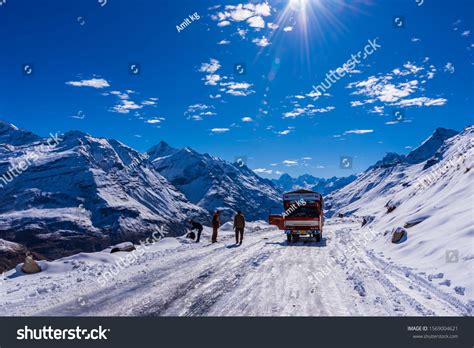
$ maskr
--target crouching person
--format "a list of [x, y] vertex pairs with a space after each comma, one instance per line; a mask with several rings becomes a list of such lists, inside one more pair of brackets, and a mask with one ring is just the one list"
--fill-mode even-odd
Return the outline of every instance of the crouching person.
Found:
[[197, 232], [197, 234], [196, 243], [199, 243], [202, 231], [203, 231], [203, 225], [193, 220], [191, 220], [190, 223], [191, 227], [191, 231], [196, 230]]

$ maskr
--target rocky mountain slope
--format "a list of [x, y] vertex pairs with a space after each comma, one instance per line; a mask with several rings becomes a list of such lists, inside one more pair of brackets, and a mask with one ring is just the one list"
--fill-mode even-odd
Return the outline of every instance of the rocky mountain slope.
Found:
[[3, 122], [1, 126], [0, 173], [0, 238], [23, 245], [29, 249], [50, 258], [55, 258], [84, 251], [100, 250], [109, 245], [126, 240], [136, 241], [149, 236], [161, 228], [170, 235], [179, 235], [185, 232], [184, 223], [191, 217], [204, 217], [205, 211], [191, 203], [164, 178], [152, 166], [143, 155], [115, 140], [96, 138], [80, 132], [69, 132], [58, 137], [55, 141], [44, 139]]
[[[367, 222], [366, 228], [375, 231], [380, 235], [368, 245], [368, 249], [385, 256], [391, 263], [423, 268], [429, 270], [432, 275], [427, 281], [449, 289], [452, 285], [452, 291], [458, 294], [472, 296], [474, 289], [472, 282], [467, 283], [465, 279], [472, 279], [472, 274], [474, 255], [472, 244], [474, 233], [474, 213], [473, 209], [474, 191], [474, 126], [469, 126], [460, 133], [439, 129], [416, 149], [406, 156], [402, 156], [391, 154], [363, 173], [352, 183], [328, 196], [326, 202], [329, 209], [328, 215], [338, 212], [354, 216], [365, 217]], [[396, 228], [404, 228], [406, 236], [400, 244], [391, 243], [391, 231]], [[458, 287], [454, 284], [465, 284]], [[459, 272], [460, 268], [466, 272]]]
[[233, 164], [207, 154], [201, 154], [189, 148], [175, 149], [163, 142], [162, 142], [149, 150], [150, 159], [157, 171], [172, 183], [176, 187], [193, 203], [211, 212], [217, 209], [221, 210], [221, 217], [223, 221], [228, 221], [237, 210], [241, 210], [249, 221], [267, 218], [269, 210], [272, 206], [281, 206], [281, 194], [269, 180], [260, 177], [247, 167]]

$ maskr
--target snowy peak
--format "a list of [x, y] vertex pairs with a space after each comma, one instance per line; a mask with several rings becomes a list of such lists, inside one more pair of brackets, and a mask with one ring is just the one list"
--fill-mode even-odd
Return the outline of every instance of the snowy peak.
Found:
[[318, 178], [311, 175], [307, 174], [302, 175], [296, 178], [292, 178], [289, 174], [284, 174], [278, 179], [273, 179], [272, 182], [281, 190], [285, 192], [297, 189], [307, 189], [319, 192], [324, 195], [331, 193], [331, 192], [341, 188], [355, 180], [356, 176], [352, 175], [347, 177], [337, 178], [339, 177], [333, 177], [328, 179], [322, 178]]
[[261, 178], [245, 166], [230, 163], [217, 157], [213, 157], [208, 154], [201, 154], [190, 148], [175, 149], [164, 143], [161, 143], [149, 150], [150, 159], [156, 170], [183, 193], [190, 201], [206, 210], [210, 213], [217, 209], [221, 210], [221, 218], [223, 222], [229, 220], [237, 210], [242, 210], [248, 220], [262, 219], [267, 217], [269, 207], [280, 204], [281, 195], [269, 180]]
[[0, 120], [0, 144], [6, 144], [15, 146], [19, 146], [31, 143], [40, 140], [41, 138], [33, 133], [26, 130], [20, 129], [14, 125], [5, 121]]
[[404, 155], [400, 155], [396, 153], [387, 153], [383, 158], [382, 160], [376, 162], [374, 166], [370, 167], [371, 168], [388, 168], [405, 162], [405, 157]]
[[147, 151], [147, 153], [150, 157], [150, 158], [154, 159], [171, 155], [179, 151], [179, 149], [176, 149], [172, 147], [162, 140], [160, 143], [154, 146]]
[[444, 128], [437, 128], [433, 134], [415, 149], [410, 152], [406, 157], [406, 161], [411, 164], [420, 163], [425, 161], [432, 157], [444, 142], [446, 140], [460, 133], [459, 132], [452, 130]]

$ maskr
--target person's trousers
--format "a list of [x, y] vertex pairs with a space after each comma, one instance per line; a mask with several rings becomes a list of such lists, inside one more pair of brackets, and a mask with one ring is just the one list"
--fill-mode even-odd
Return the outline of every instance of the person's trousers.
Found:
[[240, 243], [242, 243], [244, 231], [244, 228], [236, 228], [235, 231], [236, 242], [238, 245], [239, 241], [239, 235], [240, 237]]
[[196, 242], [199, 242], [200, 240], [201, 235], [203, 228], [199, 228], [197, 231], [197, 237]]
[[210, 241], [214, 242], [217, 242], [218, 227], [214, 226], [213, 227], [212, 240]]

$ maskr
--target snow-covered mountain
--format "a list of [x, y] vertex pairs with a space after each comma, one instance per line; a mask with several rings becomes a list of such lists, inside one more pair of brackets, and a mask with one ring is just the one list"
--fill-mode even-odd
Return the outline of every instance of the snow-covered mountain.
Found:
[[322, 194], [326, 195], [345, 186], [350, 183], [356, 179], [356, 175], [350, 175], [352, 176], [337, 178], [339, 177], [334, 177], [327, 179], [322, 178], [318, 178], [308, 174], [302, 175], [296, 178], [294, 178], [287, 174], [282, 174], [279, 179], [272, 179], [272, 181], [281, 191], [286, 192], [302, 188], [305, 189], [313, 190]]
[[247, 167], [233, 164], [207, 154], [201, 154], [189, 148], [175, 149], [162, 141], [147, 152], [156, 169], [176, 187], [193, 203], [211, 212], [217, 209], [221, 210], [221, 219], [225, 221], [229, 220], [237, 210], [241, 210], [248, 220], [266, 219], [270, 208], [274, 206], [281, 207], [281, 194], [274, 186], [271, 181], [260, 177]]
[[136, 241], [149, 236], [161, 227], [171, 235], [183, 234], [185, 221], [192, 217], [204, 218], [204, 211], [192, 203], [155, 170], [143, 155], [115, 140], [96, 138], [80, 132], [69, 132], [60, 136], [54, 141], [43, 139], [6, 123], [2, 121], [0, 134], [2, 145], [0, 149], [0, 223], [0, 238], [23, 245], [35, 252], [53, 258], [84, 251], [100, 250], [111, 244], [127, 240]]
[[[328, 215], [338, 212], [366, 217], [368, 222], [367, 227], [375, 230], [381, 234], [370, 246], [378, 252], [382, 253], [399, 263], [438, 271], [441, 284], [449, 287], [450, 282], [466, 284], [466, 279], [473, 279], [459, 268], [472, 273], [474, 256], [472, 241], [474, 234], [474, 213], [473, 209], [474, 191], [474, 170], [472, 170], [474, 162], [474, 126], [469, 126], [460, 133], [443, 129], [439, 129], [428, 139], [406, 156], [390, 154], [363, 173], [352, 183], [329, 195], [326, 200], [329, 210]], [[390, 231], [397, 227], [405, 227], [408, 235], [407, 241], [399, 245], [390, 242]], [[471, 286], [464, 286], [456, 291], [464, 292], [464, 288], [469, 288], [471, 296], [474, 289], [471, 282]], [[452, 263], [447, 259], [450, 252], [455, 256]], [[450, 278], [443, 278], [447, 273]]]
[[[372, 201], [375, 197], [379, 197], [383, 199], [396, 191], [399, 186], [404, 187], [412, 186], [412, 182], [421, 176], [424, 169], [428, 169], [432, 165], [440, 161], [443, 155], [441, 150], [445, 141], [458, 134], [458, 132], [442, 128], [437, 128], [433, 134], [407, 155], [401, 155], [394, 153], [389, 153], [381, 160], [376, 163], [358, 176], [355, 181], [339, 190], [334, 192], [328, 196], [326, 201], [329, 215], [337, 211], [342, 210], [349, 213], [357, 211]], [[471, 128], [467, 128], [464, 138], [468, 138], [468, 133]]]

